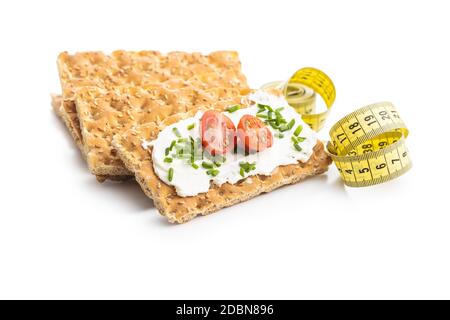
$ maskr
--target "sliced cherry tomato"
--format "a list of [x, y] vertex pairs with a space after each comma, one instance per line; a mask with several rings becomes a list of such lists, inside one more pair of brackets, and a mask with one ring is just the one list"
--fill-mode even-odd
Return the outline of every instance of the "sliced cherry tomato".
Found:
[[241, 144], [243, 144], [246, 152], [259, 152], [271, 147], [273, 143], [273, 137], [271, 132], [267, 126], [258, 118], [254, 116], [250, 115], [244, 115], [240, 120], [238, 126], [238, 136]]
[[213, 110], [209, 110], [204, 113], [201, 119], [201, 134], [203, 147], [212, 155], [223, 155], [234, 148], [236, 136], [236, 129], [231, 119], [219, 112]]

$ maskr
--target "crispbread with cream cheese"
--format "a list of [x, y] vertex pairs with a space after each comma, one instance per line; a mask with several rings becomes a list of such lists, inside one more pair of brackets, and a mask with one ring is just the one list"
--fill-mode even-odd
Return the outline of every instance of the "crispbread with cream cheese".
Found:
[[79, 88], [75, 100], [83, 142], [83, 148], [90, 171], [95, 175], [106, 176], [118, 176], [131, 175], [117, 155], [111, 143], [114, 135], [119, 134], [137, 125], [149, 123], [158, 124], [171, 115], [178, 113], [183, 113], [198, 107], [208, 108], [219, 101], [228, 100], [232, 97], [237, 97], [248, 92], [248, 89], [230, 88], [217, 88], [202, 90], [188, 86], [180, 89], [166, 89], [161, 86], [156, 86], [144, 88], [132, 86], [120, 86], [115, 88], [105, 89], [94, 87]]
[[[155, 140], [159, 132], [169, 125], [193, 116], [200, 109], [196, 109], [185, 113], [179, 113], [168, 118], [160, 124], [152, 123], [136, 127], [114, 137], [113, 144], [123, 162], [130, 171], [134, 173], [137, 180], [145, 194], [153, 200], [159, 212], [171, 222], [184, 223], [199, 215], [205, 215], [249, 199], [263, 193], [269, 192], [284, 185], [295, 183], [308, 177], [325, 172], [332, 161], [325, 151], [322, 142], [318, 141], [313, 150], [313, 154], [306, 163], [299, 162], [295, 164], [278, 167], [270, 176], [258, 175], [249, 176], [236, 184], [226, 183], [220, 186], [212, 185], [208, 192], [188, 197], [182, 197], [177, 195], [175, 188], [164, 183], [156, 174], [153, 167], [151, 149], [147, 150], [142, 147], [142, 141]], [[238, 96], [231, 100], [219, 102], [213, 108], [223, 111], [226, 107], [236, 103], [245, 104], [242, 98]]]
[[[110, 55], [106, 55], [100, 52], [85, 52], [69, 55], [66, 51], [60, 54], [57, 61], [63, 94], [62, 101], [58, 108], [53, 104], [56, 112], [64, 121], [76, 143], [86, 159], [84, 140], [81, 133], [80, 124], [75, 103], [75, 96], [80, 89], [93, 86], [99, 88], [108, 90], [122, 86], [134, 85], [143, 87], [160, 85], [169, 88], [193, 87], [203, 89], [219, 87], [240, 88], [247, 88], [246, 79], [241, 70], [240, 63], [237, 53], [233, 51], [219, 51], [206, 55], [195, 53], [173, 52], [163, 55], [156, 51], [142, 51], [138, 52], [124, 51], [115, 51]], [[123, 175], [127, 176], [131, 174], [127, 170], [105, 166], [101, 171], [106, 173], [97, 175], [100, 181], [111, 175], [117, 178]], [[54, 102], [58, 105], [55, 97]]]

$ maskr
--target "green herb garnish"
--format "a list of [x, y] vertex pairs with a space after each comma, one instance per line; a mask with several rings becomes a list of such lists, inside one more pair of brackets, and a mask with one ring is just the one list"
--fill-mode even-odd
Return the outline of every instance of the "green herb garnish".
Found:
[[213, 169], [213, 164], [203, 161], [202, 163], [202, 167], [206, 169]]
[[257, 107], [262, 110], [264, 110], [269, 106], [261, 104], [257, 104]]
[[279, 128], [280, 127], [276, 124], [276, 120], [266, 120], [265, 123], [270, 125], [273, 129], [278, 130]]
[[165, 157], [164, 160], [164, 162], [168, 163], [172, 163], [173, 161], [173, 159], [169, 157]]
[[175, 146], [177, 142], [175, 141], [177, 140], [173, 140], [170, 145], [169, 148], [170, 151], [172, 151], [172, 150]]
[[298, 125], [298, 126], [294, 132], [294, 135], [297, 136], [300, 134], [303, 128], [303, 127], [302, 125]]
[[195, 123], [193, 123], [187, 126], [188, 131], [189, 130], [191, 130], [195, 127]]
[[293, 119], [287, 124], [288, 130], [290, 130], [294, 127], [295, 123], [295, 119]]
[[274, 112], [273, 108], [268, 105], [265, 105], [265, 108], [270, 112]]
[[191, 165], [194, 169], [198, 169], [199, 167], [197, 164], [193, 163], [191, 163]]
[[299, 137], [291, 136], [291, 139], [294, 144], [297, 144], [302, 142], [306, 140], [307, 139], [303, 137]]
[[179, 131], [176, 127], [173, 127], [172, 129], [173, 133], [178, 137], [176, 138], [181, 138], [181, 135]]
[[219, 170], [215, 169], [210, 169], [209, 171], [208, 169], [206, 173], [209, 175], [213, 176], [213, 177], [217, 176], [220, 172]]
[[240, 109], [242, 107], [239, 105], [233, 105], [235, 106], [228, 107], [226, 110], [230, 113], [232, 113]]
[[280, 125], [279, 130], [282, 132], [291, 130], [295, 124], [295, 119], [292, 119], [288, 124], [284, 124]]
[[168, 175], [168, 180], [171, 182], [173, 179], [174, 172], [173, 168], [169, 168]]
[[190, 159], [191, 163], [194, 163], [195, 159], [195, 150], [196, 152], [195, 147], [195, 142], [191, 135], [189, 138], [190, 138]]
[[302, 148], [296, 143], [295, 142], [294, 146], [296, 150], [300, 152], [301, 150], [302, 152]]
[[241, 170], [243, 170], [247, 173], [251, 171], [256, 169], [256, 163], [242, 162], [240, 162], [239, 165], [241, 168]]

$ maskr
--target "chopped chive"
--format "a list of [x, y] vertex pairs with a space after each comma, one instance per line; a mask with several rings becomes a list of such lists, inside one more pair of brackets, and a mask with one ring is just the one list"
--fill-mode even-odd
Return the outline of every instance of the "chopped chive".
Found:
[[173, 159], [169, 157], [165, 157], [164, 160], [164, 162], [168, 163], [172, 163], [173, 161]]
[[272, 119], [273, 117], [273, 112], [271, 111], [269, 111], [267, 117], [268, 115], [268, 119]]
[[273, 112], [274, 112], [273, 108], [268, 105], [265, 105], [265, 107], [268, 111]]
[[232, 106], [226, 109], [229, 113], [232, 113], [240, 109], [242, 107], [239, 105], [236, 105]]
[[300, 134], [303, 128], [302, 125], [298, 125], [298, 126], [294, 132], [294, 135], [297, 136]]
[[257, 112], [257, 114], [264, 112], [265, 112], [265, 108], [260, 109], [262, 108], [260, 108]]
[[257, 107], [260, 109], [265, 110], [267, 106], [262, 104], [257, 104]]
[[245, 177], [245, 172], [243, 168], [241, 166], [240, 171], [240, 175], [243, 177]]
[[297, 140], [299, 143], [304, 141], [307, 139], [304, 137], [297, 137]]
[[191, 163], [191, 165], [194, 169], [198, 169], [199, 167], [197, 164], [193, 163]]
[[171, 151], [169, 147], [165, 149], [165, 156], [168, 156], [170, 152]]
[[201, 150], [196, 142], [192, 136], [190, 136], [191, 148], [191, 162], [194, 162], [196, 159], [197, 158], [201, 157], [201, 154], [198, 153], [200, 152], [201, 153]]
[[280, 112], [284, 110], [284, 107], [280, 107], [280, 108], [275, 109], [275, 112]]
[[173, 180], [174, 171], [173, 168], [169, 168], [168, 175], [168, 180], [171, 181]]
[[195, 127], [195, 123], [193, 123], [187, 126], [188, 131], [189, 130], [191, 130]]
[[195, 159], [195, 142], [193, 138], [191, 137], [189, 137], [191, 141], [190, 140], [191, 144], [191, 162], [194, 163]]
[[214, 165], [217, 167], [220, 167], [221, 165], [222, 164], [218, 161], [214, 161]]
[[188, 142], [188, 139], [186, 138], [179, 138], [177, 142], [180, 143], [184, 143]]
[[213, 168], [213, 164], [203, 161], [202, 163], [202, 167], [206, 169], [211, 169]]
[[302, 152], [302, 148], [296, 143], [297, 144], [294, 144], [295, 149], [300, 152], [301, 150]]
[[281, 119], [278, 117], [276, 117], [275, 122], [276, 125], [279, 126], [281, 125]]
[[284, 138], [284, 134], [280, 133], [276, 133], [275, 136], [276, 137], [280, 139]]
[[294, 127], [295, 123], [295, 119], [293, 119], [287, 124], [288, 130], [290, 130]]
[[176, 143], [176, 140], [173, 140], [170, 145], [169, 148], [170, 151], [173, 151], [171, 150], [175, 147]]
[[275, 113], [277, 117], [278, 118], [283, 118], [283, 117], [280, 111], [277, 109], [276, 111], [275, 109]]
[[242, 162], [239, 163], [239, 164], [241, 168], [241, 170], [242, 170], [247, 173], [251, 171], [256, 169], [256, 163]]
[[257, 114], [257, 117], [265, 119], [268, 119], [268, 116], [263, 114]]
[[179, 131], [176, 127], [173, 127], [172, 129], [173, 133], [178, 137], [176, 138], [181, 138], [181, 135]]
[[270, 126], [274, 129], [278, 130], [279, 128], [279, 126], [275, 123], [277, 122], [268, 121], [270, 122], [268, 122]]
[[210, 169], [209, 171], [208, 169], [206, 173], [209, 175], [213, 176], [213, 177], [217, 176], [220, 172], [219, 170], [215, 169]]
[[284, 124], [280, 125], [278, 129], [282, 132], [287, 131], [289, 130], [288, 126]]

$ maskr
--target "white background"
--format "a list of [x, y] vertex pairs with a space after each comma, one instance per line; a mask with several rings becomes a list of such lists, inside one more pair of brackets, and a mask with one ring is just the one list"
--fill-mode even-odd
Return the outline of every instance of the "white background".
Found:
[[[450, 298], [450, 279], [449, 154], [448, 147], [450, 51], [449, 47], [450, 13], [445, 1], [241, 1], [16, 1], [0, 1], [1, 174], [0, 195], [0, 298], [367, 298]], [[271, 193], [183, 225], [169, 225], [134, 183], [98, 183], [90, 174], [60, 120], [52, 113], [49, 94], [60, 91], [55, 60], [60, 51], [102, 50], [108, 52], [116, 49], [153, 49], [165, 52], [174, 50], [207, 52], [222, 49], [238, 50], [250, 85], [257, 87], [268, 81], [288, 78], [296, 69], [305, 66], [319, 67], [333, 79], [337, 88], [337, 98], [326, 129], [319, 133], [326, 140], [329, 125], [354, 109], [374, 102], [388, 100], [394, 103], [411, 131], [408, 143], [414, 166], [408, 174], [390, 183], [368, 188], [355, 189], [344, 187], [334, 166], [324, 175]]]

